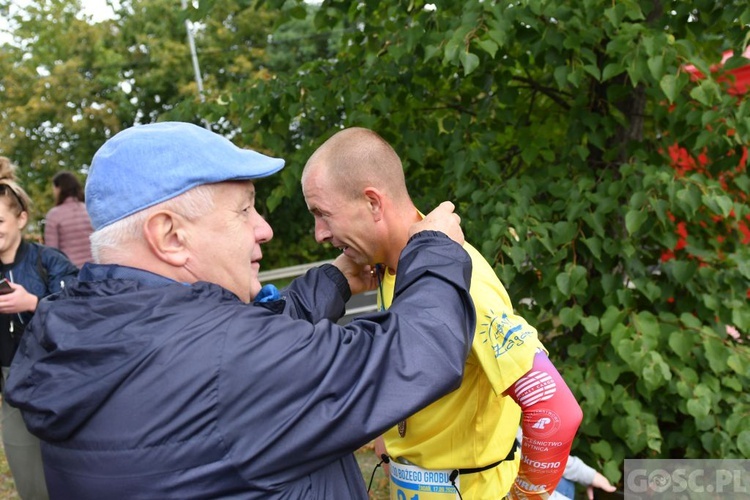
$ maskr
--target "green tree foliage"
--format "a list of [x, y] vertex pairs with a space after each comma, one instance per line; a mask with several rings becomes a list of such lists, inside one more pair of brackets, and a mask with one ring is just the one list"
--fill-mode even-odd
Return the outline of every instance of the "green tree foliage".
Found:
[[[0, 11], [7, 13], [13, 40], [0, 47], [0, 154], [10, 157], [20, 167], [21, 181], [36, 203], [36, 218], [40, 218], [51, 206], [52, 198], [49, 180], [55, 172], [64, 169], [78, 172], [84, 178], [92, 157], [104, 141], [119, 131], [135, 124], [171, 119], [195, 122], [228, 134], [238, 134], [227, 117], [208, 122], [209, 110], [198, 111], [197, 103], [206, 100], [206, 106], [257, 78], [270, 78], [264, 52], [274, 21], [274, 15], [268, 11], [252, 9], [241, 1], [206, 3], [199, 10], [190, 2], [186, 10], [173, 0], [121, 0], [113, 18], [96, 23], [83, 13], [81, 0], [33, 0], [11, 10], [12, 0], [0, 0]], [[187, 37], [186, 20], [191, 20], [204, 90], [203, 96], [199, 93]]]
[[[522, 312], [539, 329], [552, 356], [584, 408], [584, 420], [574, 451], [602, 469], [611, 480], [620, 481], [624, 457], [750, 457], [750, 363], [749, 248], [740, 231], [749, 214], [746, 144], [750, 143], [750, 106], [744, 96], [731, 94], [722, 69], [712, 71], [726, 49], [735, 51], [724, 69], [750, 63], [740, 56], [749, 41], [750, 7], [746, 1], [512, 1], [370, 1], [326, 0], [314, 15], [317, 31], [341, 40], [336, 54], [307, 63], [294, 74], [279, 76], [247, 90], [248, 111], [241, 128], [256, 130], [260, 141], [286, 156], [289, 165], [271, 203], [298, 198], [300, 169], [313, 149], [341, 126], [372, 127], [392, 143], [404, 160], [411, 192], [425, 210], [446, 198], [458, 202], [468, 238], [491, 260]], [[677, 169], [676, 143], [702, 169]], [[267, 1], [263, 4], [285, 10], [291, 19], [300, 2]], [[740, 330], [744, 344], [727, 335], [727, 325]], [[694, 81], [685, 67], [693, 64], [705, 77]]]
[[[0, 48], [0, 153], [19, 164], [22, 183], [35, 201], [34, 219], [41, 219], [53, 203], [49, 179], [61, 169], [76, 171], [84, 178], [94, 153], [108, 137], [131, 125], [169, 119], [194, 122], [231, 137], [235, 143], [271, 154], [295, 148], [290, 140], [280, 146], [278, 137], [258, 135], [257, 130], [267, 126], [247, 119], [255, 98], [247, 90], [282, 73], [294, 74], [305, 61], [328, 57], [332, 40], [330, 33], [317, 33], [312, 23], [312, 6], [298, 6], [291, 21], [274, 31], [278, 11], [253, 7], [245, 0], [186, 2], [186, 9], [173, 0], [123, 0], [118, 2], [114, 17], [97, 23], [81, 12], [81, 0], [32, 0], [13, 9], [12, 0], [0, 0], [0, 11], [6, 15], [14, 39]], [[302, 225], [285, 223], [306, 211], [302, 200], [297, 196], [268, 215], [276, 227], [277, 237], [269, 246], [266, 262], [269, 267], [293, 264], [319, 257]], [[296, 179], [274, 178], [259, 183], [260, 200], [282, 183], [284, 192], [292, 188]], [[203, 92], [199, 91], [187, 37], [186, 20], [191, 23]]]
[[[76, 2], [48, 1], [30, 5], [24, 10], [16, 10], [14, 16], [7, 21], [14, 23], [14, 43], [7, 43], [0, 50], [0, 153], [11, 158], [20, 166], [21, 182], [34, 199], [43, 200], [41, 210], [49, 207], [45, 199], [51, 196], [51, 191], [46, 191], [48, 179], [59, 169], [76, 171], [89, 162], [96, 146], [104, 140], [106, 130], [114, 125], [115, 118], [109, 105], [107, 79], [116, 82], [116, 75], [95, 70], [109, 55], [101, 40], [106, 34], [106, 26], [95, 26], [76, 16], [81, 7]], [[2, 10], [8, 13], [8, 1], [2, 1]]]
[[122, 2], [121, 18], [96, 23], [82, 13], [80, 0], [40, 0], [13, 11], [12, 24], [14, 40], [2, 46], [2, 98], [0, 132], [0, 152], [19, 164], [23, 185], [36, 201], [36, 216], [41, 217], [51, 205], [52, 199], [49, 180], [55, 172], [64, 169], [85, 174], [94, 153], [105, 140], [120, 130], [136, 123], [152, 121], [186, 97], [187, 93], [183, 89], [192, 78], [184, 24], [180, 24], [180, 12], [169, 2], [158, 0], [147, 2]]

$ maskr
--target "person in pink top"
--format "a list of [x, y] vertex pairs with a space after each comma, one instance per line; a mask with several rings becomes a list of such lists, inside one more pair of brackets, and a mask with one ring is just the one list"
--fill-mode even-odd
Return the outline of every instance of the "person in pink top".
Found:
[[44, 232], [44, 244], [60, 249], [79, 268], [86, 262], [92, 260], [89, 237], [93, 230], [84, 202], [83, 189], [78, 179], [71, 172], [63, 171], [56, 174], [52, 180], [56, 206], [47, 213]]

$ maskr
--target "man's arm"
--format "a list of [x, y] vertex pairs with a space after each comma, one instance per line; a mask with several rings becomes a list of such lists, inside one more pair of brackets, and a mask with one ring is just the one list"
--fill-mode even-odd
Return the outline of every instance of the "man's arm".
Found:
[[[285, 307], [286, 313], [295, 318], [306, 319], [314, 323], [324, 318], [336, 321], [343, 315], [345, 304], [352, 295], [375, 289], [378, 284], [378, 279], [371, 267], [358, 264], [342, 253], [332, 263], [310, 271], [305, 275], [294, 280], [282, 294], [289, 300]], [[454, 213], [454, 204], [446, 200], [421, 220], [410, 227], [409, 234], [410, 238], [420, 232], [439, 231], [459, 244], [464, 244], [464, 236], [460, 224], [460, 217]], [[324, 286], [323, 281], [332, 282], [338, 292], [327, 294], [332, 300], [321, 310], [321, 294], [312, 292], [331, 287], [327, 282]]]
[[538, 352], [535, 357], [533, 367], [508, 390], [508, 394], [522, 408], [522, 418], [521, 425], [523, 433], [521, 464], [517, 478], [509, 494], [510, 499], [528, 499], [547, 498], [554, 490], [564, 471], [573, 440], [582, 419], [582, 412], [571, 391], [549, 359], [543, 352]]

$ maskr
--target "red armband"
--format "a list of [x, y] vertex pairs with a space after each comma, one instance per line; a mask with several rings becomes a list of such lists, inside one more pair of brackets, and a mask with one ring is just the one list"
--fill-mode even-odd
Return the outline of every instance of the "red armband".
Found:
[[553, 492], [563, 474], [574, 438], [582, 419], [582, 411], [571, 391], [547, 356], [540, 351], [536, 356], [531, 370], [522, 377], [507, 392], [522, 409], [522, 418], [521, 425], [523, 436], [520, 469], [516, 480], [509, 494], [510, 498], [529, 499], [545, 498]]

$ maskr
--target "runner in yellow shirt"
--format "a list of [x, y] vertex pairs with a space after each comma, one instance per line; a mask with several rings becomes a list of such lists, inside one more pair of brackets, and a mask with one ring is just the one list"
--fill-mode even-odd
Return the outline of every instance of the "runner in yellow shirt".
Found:
[[[510, 498], [545, 498], [553, 491], [563, 472], [573, 438], [582, 418], [580, 408], [567, 386], [550, 362], [534, 328], [514, 312], [507, 293], [491, 267], [478, 251], [468, 244], [463, 245], [471, 256], [473, 265], [471, 292], [477, 314], [477, 327], [471, 352], [466, 363], [463, 383], [460, 388], [413, 415], [384, 435], [385, 447], [390, 458], [391, 498], [412, 498], [418, 491], [420, 500], [459, 498], [466, 500], [499, 499], [510, 493]], [[321, 146], [308, 161], [302, 175], [302, 186], [308, 208], [315, 217], [315, 237], [320, 243], [329, 242], [360, 264], [378, 265], [381, 281], [379, 303], [383, 308], [389, 307], [398, 274], [398, 257], [408, 241], [408, 226], [422, 217], [409, 197], [400, 158], [378, 134], [366, 129], [350, 128], [339, 132]], [[391, 393], [375, 411], [391, 411], [410, 396], [404, 393]], [[523, 431], [523, 463], [516, 448], [515, 435], [520, 421]]]

